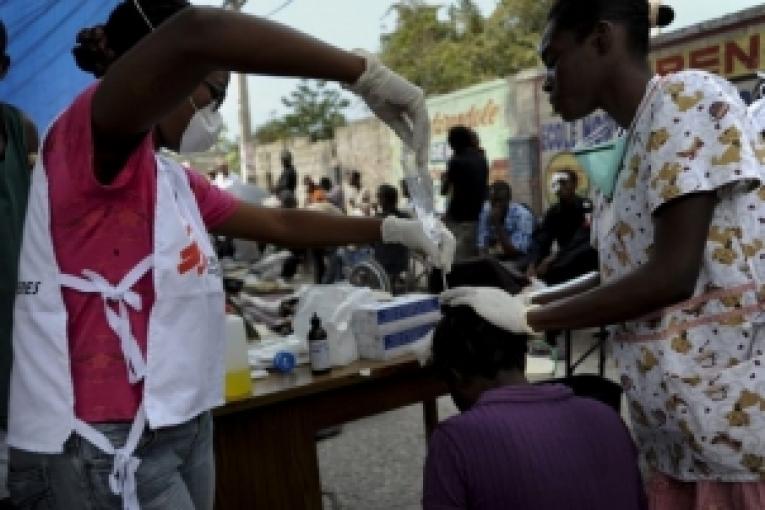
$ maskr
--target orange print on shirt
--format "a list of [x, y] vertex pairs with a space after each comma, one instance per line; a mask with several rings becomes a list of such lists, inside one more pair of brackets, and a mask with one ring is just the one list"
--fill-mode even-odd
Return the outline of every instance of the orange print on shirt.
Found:
[[[178, 267], [179, 274], [185, 274], [196, 268], [197, 274], [202, 275], [205, 271], [207, 267], [207, 260], [196, 241], [192, 239], [189, 245], [184, 248], [180, 253], [180, 262], [177, 267]], [[190, 227], [187, 227], [187, 234], [191, 235], [191, 231]]]

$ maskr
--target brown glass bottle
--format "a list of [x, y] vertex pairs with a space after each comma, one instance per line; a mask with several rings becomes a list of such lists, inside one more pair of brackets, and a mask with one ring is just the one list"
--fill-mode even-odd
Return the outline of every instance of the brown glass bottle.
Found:
[[328, 374], [331, 370], [331, 363], [329, 343], [326, 333], [317, 314], [314, 314], [311, 320], [311, 328], [308, 335], [309, 358], [311, 367], [312, 374], [317, 375]]

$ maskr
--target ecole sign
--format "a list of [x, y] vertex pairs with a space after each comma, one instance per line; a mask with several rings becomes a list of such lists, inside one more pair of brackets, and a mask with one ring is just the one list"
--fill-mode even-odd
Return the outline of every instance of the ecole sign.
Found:
[[493, 125], [498, 119], [500, 111], [500, 106], [493, 99], [489, 99], [481, 106], [471, 106], [469, 110], [459, 113], [454, 114], [436, 113], [431, 122], [431, 127], [433, 134], [438, 135], [446, 134], [451, 127], [458, 125], [463, 125], [472, 128], [479, 128]]
[[750, 75], [760, 68], [765, 40], [765, 25], [759, 24], [745, 29], [727, 33], [717, 38], [711, 37], [703, 37], [702, 39], [680, 47], [671, 47], [654, 51], [651, 57], [656, 73], [663, 75], [689, 68], [702, 69], [729, 78], [745, 75]]

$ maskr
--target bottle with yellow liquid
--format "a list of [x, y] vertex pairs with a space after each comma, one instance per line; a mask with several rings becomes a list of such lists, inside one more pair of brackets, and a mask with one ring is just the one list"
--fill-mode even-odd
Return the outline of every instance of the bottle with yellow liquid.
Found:
[[227, 335], [226, 356], [225, 395], [226, 401], [242, 399], [252, 395], [252, 384], [250, 374], [246, 337], [243, 318], [229, 313], [226, 317], [226, 331]]

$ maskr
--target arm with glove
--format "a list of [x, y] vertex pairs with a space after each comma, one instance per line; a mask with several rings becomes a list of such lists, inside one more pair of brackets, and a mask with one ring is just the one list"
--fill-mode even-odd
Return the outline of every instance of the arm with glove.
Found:
[[623, 277], [542, 306], [534, 305], [529, 302], [542, 302], [535, 299], [529, 300], [522, 294], [513, 296], [495, 288], [469, 287], [451, 289], [442, 295], [442, 303], [453, 306], [468, 305], [488, 321], [509, 331], [523, 333], [556, 329], [573, 329], [614, 324], [640, 318], [647, 314], [689, 298], [692, 294], [701, 266], [701, 259], [715, 200], [713, 195], [699, 194], [663, 208], [655, 217], [656, 233], [653, 255], [647, 262]]
[[[114, 181], [137, 142], [176, 106], [188, 106], [189, 96], [210, 74], [226, 70], [276, 76], [312, 78], [339, 82], [362, 98], [376, 115], [393, 129], [406, 145], [416, 152], [419, 164], [427, 159], [429, 140], [429, 120], [422, 90], [384, 66], [372, 54], [345, 51], [285, 26], [265, 19], [213, 8], [187, 7], [174, 16], [110, 66], [93, 98], [92, 117], [94, 139], [107, 142], [105, 150], [96, 142], [95, 155], [98, 179], [105, 183]], [[294, 246], [340, 245], [353, 243], [398, 242], [429, 255], [435, 265], [450, 266], [454, 240], [445, 228], [438, 228], [429, 239], [419, 221], [390, 218], [385, 220], [338, 218], [305, 211], [268, 210], [241, 203], [235, 212], [216, 229], [216, 234]]]

